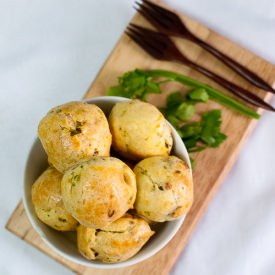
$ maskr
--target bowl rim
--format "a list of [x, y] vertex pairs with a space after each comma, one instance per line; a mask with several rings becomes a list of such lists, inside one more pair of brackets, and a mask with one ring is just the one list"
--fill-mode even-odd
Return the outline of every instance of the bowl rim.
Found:
[[[26, 162], [25, 167], [24, 173], [23, 192], [23, 204], [28, 218], [32, 226], [41, 238], [52, 250], [66, 259], [78, 264], [84, 266], [102, 269], [111, 269], [127, 267], [144, 261], [144, 260], [148, 259], [164, 248], [173, 238], [179, 230], [183, 223], [185, 219], [186, 215], [185, 215], [178, 219], [173, 221], [175, 224], [173, 228], [166, 237], [154, 248], [145, 254], [139, 257], [135, 257], [138, 253], [131, 258], [127, 260], [122, 262], [109, 264], [101, 262], [91, 261], [84, 258], [80, 260], [62, 251], [49, 241], [45, 236], [39, 225], [33, 216], [32, 212], [29, 208], [27, 200], [27, 191], [25, 187], [26, 185], [27, 169], [30, 159], [32, 152], [36, 143], [39, 139], [36, 137], [29, 151]], [[98, 101], [115, 103], [132, 100], [131, 99], [122, 97], [112, 96], [99, 96], [86, 99], [82, 100], [82, 102], [86, 102], [90, 104], [97, 104]], [[184, 159], [189, 167], [191, 176], [192, 176], [192, 169], [189, 156], [185, 146], [174, 127], [166, 120], [171, 130], [174, 142], [175, 142], [175, 139], [180, 140], [182, 146], [181, 150], [183, 150], [182, 154], [184, 157]]]

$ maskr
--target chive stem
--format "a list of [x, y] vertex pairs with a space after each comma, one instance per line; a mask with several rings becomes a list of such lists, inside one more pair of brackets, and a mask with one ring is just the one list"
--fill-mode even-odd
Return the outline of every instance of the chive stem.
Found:
[[242, 103], [232, 98], [213, 88], [207, 85], [193, 79], [189, 77], [174, 72], [163, 70], [158, 70], [160, 69], [154, 70], [155, 69], [147, 71], [146, 70], [147, 75], [153, 78], [154, 77], [164, 77], [169, 78], [169, 79], [180, 83], [187, 86], [195, 88], [204, 88], [208, 93], [210, 98], [215, 101], [244, 115], [248, 116], [252, 118], [259, 119], [261, 115], [257, 113], [257, 112], [250, 108], [246, 106]]

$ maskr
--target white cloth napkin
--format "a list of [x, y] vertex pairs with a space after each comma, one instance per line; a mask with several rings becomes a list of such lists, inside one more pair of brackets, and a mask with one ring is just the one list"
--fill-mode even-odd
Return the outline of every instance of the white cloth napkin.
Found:
[[[1, 175], [1, 198], [0, 203], [1, 231], [0, 274], [72, 274], [71, 272], [4, 230], [4, 225], [21, 196], [24, 167], [28, 152], [36, 134], [36, 125], [45, 112], [53, 106], [64, 102], [81, 98], [122, 32], [134, 13], [132, 7], [134, 0], [99, 1], [77, 0], [42, 1], [28, 0], [0, 0], [0, 95], [1, 155], [0, 159]], [[275, 114], [266, 113], [245, 145], [233, 169], [221, 187], [192, 236], [188, 244], [171, 273], [175, 275], [189, 274], [196, 275], [270, 275], [275, 273], [275, 153], [274, 147], [275, 133]], [[275, 64], [275, 0], [194, 0], [190, 1], [166, 0], [170, 5], [190, 15], [219, 32], [269, 60]]]

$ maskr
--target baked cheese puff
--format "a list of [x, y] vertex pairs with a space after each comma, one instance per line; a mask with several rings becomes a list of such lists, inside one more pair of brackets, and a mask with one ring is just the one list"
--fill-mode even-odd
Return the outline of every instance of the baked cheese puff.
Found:
[[188, 212], [192, 204], [193, 198], [193, 182], [190, 170], [186, 163], [180, 159], [174, 156], [163, 157], [161, 156], [155, 156], [142, 160], [135, 166], [134, 171], [137, 183], [137, 195], [135, 203], [135, 208], [138, 214], [152, 221], [159, 222], [170, 221], [179, 218]]
[[63, 175], [54, 168], [50, 167], [45, 170], [35, 182], [32, 187], [32, 200], [36, 213], [38, 217], [42, 222], [55, 229], [59, 231], [72, 231], [76, 229], [78, 223], [67, 211], [64, 206], [61, 194], [61, 180]]
[[51, 109], [47, 114], [40, 122], [38, 128], [38, 134], [41, 142], [48, 156], [49, 163], [62, 173], [79, 161], [96, 155], [103, 156], [110, 156], [111, 136], [107, 120], [102, 110], [95, 105], [82, 102], [70, 102], [68, 103]]
[[132, 208], [136, 197], [136, 182], [134, 173], [127, 165], [117, 158], [111, 157], [93, 157], [89, 160], [78, 164], [72, 168], [66, 171], [63, 177], [61, 186], [62, 190], [62, 194], [65, 206], [69, 213], [83, 225], [89, 227], [98, 228], [102, 228], [124, 215], [128, 209]]
[[80, 225], [77, 230], [77, 243], [79, 252], [86, 258], [89, 260], [99, 260], [106, 263], [115, 263], [124, 261], [134, 256], [144, 245], [154, 233], [150, 228], [147, 222], [140, 218], [127, 214], [126, 215], [100, 230], [100, 229], [90, 228]]
[[143, 102], [139, 100], [133, 100], [117, 103], [112, 109], [108, 120], [113, 139], [112, 144], [114, 149], [120, 154], [126, 158], [138, 161], [142, 159], [157, 155], [168, 156], [171, 150], [173, 142], [170, 128], [161, 112], [156, 107], [151, 104]]

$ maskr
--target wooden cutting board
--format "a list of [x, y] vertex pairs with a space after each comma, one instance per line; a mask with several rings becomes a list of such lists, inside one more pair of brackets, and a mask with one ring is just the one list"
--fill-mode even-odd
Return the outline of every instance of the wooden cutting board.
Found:
[[[217, 149], [208, 149], [200, 153], [192, 155], [196, 163], [194, 174], [194, 203], [181, 228], [177, 234], [167, 246], [154, 256], [144, 262], [125, 268], [110, 270], [101, 270], [78, 265], [59, 256], [44, 243], [30, 225], [21, 201], [7, 223], [6, 228], [16, 235], [79, 274], [113, 274], [117, 275], [140, 274], [167, 274], [184, 248], [189, 238], [213, 196], [236, 160], [241, 148], [255, 125], [256, 121], [240, 115], [215, 103], [211, 103], [198, 107], [205, 110], [219, 108], [223, 110], [223, 130], [228, 136], [226, 142]], [[108, 87], [117, 83], [117, 77], [127, 71], [137, 68], [147, 69], [158, 68], [177, 71], [213, 86], [227, 93], [226, 91], [208, 79], [184, 66], [168, 62], [160, 62], [152, 59], [124, 35], [122, 36], [85, 95], [86, 98], [105, 94]], [[181, 17], [191, 30], [204, 40], [218, 48], [249, 68], [257, 73], [271, 84], [275, 82], [275, 66], [239, 46], [188, 17], [181, 14]], [[270, 95], [253, 87], [210, 55], [195, 45], [181, 39], [175, 40], [180, 48], [190, 56], [194, 61], [207, 67], [230, 80], [254, 92], [266, 100], [270, 100]], [[151, 97], [151, 102], [157, 105], [162, 105], [166, 96], [165, 94]], [[146, 22], [137, 14], [131, 22], [147, 26]], [[182, 87], [175, 85], [174, 90], [182, 89]]]

